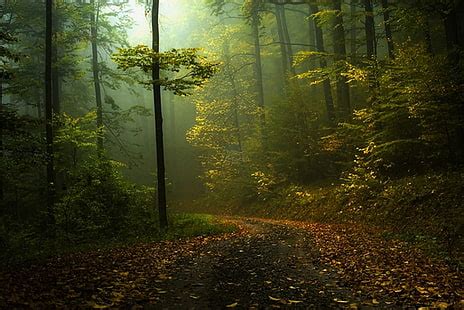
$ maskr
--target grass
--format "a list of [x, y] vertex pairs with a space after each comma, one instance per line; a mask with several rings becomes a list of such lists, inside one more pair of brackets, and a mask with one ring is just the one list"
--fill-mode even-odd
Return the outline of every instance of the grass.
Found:
[[236, 231], [236, 227], [230, 224], [224, 224], [217, 220], [213, 215], [205, 214], [176, 213], [171, 216], [170, 224], [170, 228], [167, 233], [163, 235], [163, 239], [178, 239], [199, 236], [214, 235]]

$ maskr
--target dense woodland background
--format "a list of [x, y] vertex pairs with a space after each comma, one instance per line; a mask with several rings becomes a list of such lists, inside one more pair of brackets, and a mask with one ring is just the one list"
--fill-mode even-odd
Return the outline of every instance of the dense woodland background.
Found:
[[[337, 222], [350, 221], [392, 228], [406, 238], [426, 245], [456, 262], [462, 259], [464, 171], [464, 2], [457, 0], [345, 0], [321, 1], [301, 0], [178, 0], [161, 2], [161, 49], [199, 47], [204, 58], [218, 66], [215, 74], [204, 86], [195, 88], [187, 94], [164, 85], [163, 100], [167, 176], [168, 210], [183, 209]], [[53, 151], [56, 195], [52, 206], [47, 199], [46, 167], [50, 160], [45, 134], [45, 5], [43, 1], [8, 0], [1, 2], [1, 75], [0, 79], [1, 154], [1, 174], [0, 243], [2, 260], [109, 241], [136, 240], [158, 234], [155, 183], [155, 144], [150, 89], [138, 83], [146, 77], [140, 72], [118, 68], [117, 49], [150, 42], [150, 3], [130, 1], [55, 1], [53, 16]]]

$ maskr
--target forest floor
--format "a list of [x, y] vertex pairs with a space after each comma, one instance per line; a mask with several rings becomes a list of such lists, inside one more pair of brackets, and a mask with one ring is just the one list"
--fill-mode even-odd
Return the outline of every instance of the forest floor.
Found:
[[421, 306], [425, 309], [464, 308], [464, 278], [462, 272], [451, 269], [445, 263], [429, 258], [419, 250], [403, 242], [381, 238], [376, 230], [352, 224], [335, 225], [245, 218], [223, 217], [221, 221], [238, 225], [238, 231], [227, 234], [145, 244], [117, 249], [72, 254], [48, 260], [46, 263], [0, 272], [0, 308], [114, 308], [193, 309], [245, 308], [252, 309], [296, 307], [304, 309], [317, 308], [416, 308]]

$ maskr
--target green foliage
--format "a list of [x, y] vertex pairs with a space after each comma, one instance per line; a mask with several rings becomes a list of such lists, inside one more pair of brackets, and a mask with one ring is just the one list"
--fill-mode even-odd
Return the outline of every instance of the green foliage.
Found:
[[461, 93], [462, 82], [455, 77], [452, 70], [448, 65], [445, 57], [429, 55], [421, 45], [407, 44], [397, 49], [397, 55], [395, 60], [387, 64], [384, 73], [378, 78], [379, 86], [375, 100], [370, 107], [357, 111], [355, 115], [358, 132], [364, 143], [360, 145], [360, 152], [357, 159], [356, 166], [360, 169], [364, 167], [371, 171], [360, 178], [366, 178], [370, 174], [374, 174], [381, 178], [386, 178], [421, 172], [434, 167], [441, 166], [446, 163], [451, 165], [461, 161], [462, 147], [458, 142], [464, 124]]
[[121, 49], [111, 57], [118, 64], [118, 68], [125, 70], [136, 68], [141, 70], [145, 73], [150, 73], [154, 65], [158, 64], [160, 68], [166, 75], [159, 80], [142, 81], [144, 85], [158, 84], [167, 90], [174, 92], [174, 94], [184, 96], [189, 95], [192, 89], [196, 89], [203, 86], [207, 80], [213, 76], [217, 71], [218, 64], [209, 62], [204, 56], [199, 55], [199, 49], [193, 48], [179, 49], [175, 49], [165, 52], [157, 53], [145, 45], [139, 45], [132, 48]]
[[[0, 170], [2, 190], [4, 194], [2, 198], [0, 210], [0, 217], [3, 216], [7, 217], [11, 216], [16, 217], [20, 216], [36, 203], [43, 189], [44, 184], [41, 173], [37, 173], [36, 169], [45, 163], [46, 157], [41, 133], [37, 131], [37, 127], [42, 124], [31, 117], [18, 115], [18, 112], [9, 105], [2, 105], [0, 113], [1, 151]], [[34, 209], [31, 213], [38, 213]]]
[[170, 220], [170, 229], [165, 237], [168, 239], [176, 239], [195, 236], [205, 236], [232, 232], [237, 228], [233, 225], [221, 223], [214, 218], [214, 216], [205, 214], [175, 213]]
[[78, 170], [67, 176], [68, 182], [66, 193], [56, 207], [55, 214], [58, 229], [63, 232], [63, 235], [72, 240], [76, 238], [90, 238], [117, 236], [124, 228], [129, 206], [134, 199], [130, 189], [130, 185], [122, 179], [121, 175], [117, 171], [119, 164], [108, 160], [104, 160], [94, 157], [90, 157], [87, 162], [81, 164]]

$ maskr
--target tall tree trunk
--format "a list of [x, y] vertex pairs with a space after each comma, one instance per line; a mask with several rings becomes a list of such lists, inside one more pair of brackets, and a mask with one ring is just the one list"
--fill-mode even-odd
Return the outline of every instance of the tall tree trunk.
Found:
[[357, 5], [357, 0], [351, 0], [350, 5], [350, 9], [351, 25], [350, 34], [350, 51], [351, 59], [353, 63], [356, 61], [357, 47], [357, 21], [356, 17], [357, 11], [356, 3]]
[[280, 15], [282, 31], [284, 41], [283, 42], [286, 49], [286, 54], [288, 58], [289, 70], [293, 77], [297, 74], [293, 65], [293, 55], [294, 57], [291, 39], [288, 28], [288, 25], [286, 15], [285, 5], [278, 5], [278, 12]]
[[308, 35], [309, 47], [309, 51], [315, 51], [317, 48], [316, 43], [317, 45], [316, 38], [316, 28], [315, 22], [313, 18], [311, 18], [312, 13], [311, 8], [312, 7], [308, 6]]
[[[316, 37], [315, 22], [313, 18], [311, 18], [311, 10], [309, 5], [308, 8], [307, 27], [308, 33], [308, 46], [309, 44], [308, 51], [310, 52], [317, 51], [316, 41]], [[311, 59], [310, 59], [306, 67], [306, 70], [312, 70], [316, 68], [317, 66], [315, 62]], [[313, 98], [313, 88], [309, 86], [308, 91], [308, 96], [309, 98]]]
[[433, 54], [433, 49], [431, 33], [430, 24], [428, 17], [425, 17], [425, 22], [423, 31], [426, 48], [428, 53]]
[[52, 59], [52, 89], [53, 95], [52, 93], [53, 111], [56, 115], [57, 114], [61, 113], [61, 104], [60, 97], [61, 99], [60, 92], [60, 74], [59, 69], [55, 66], [58, 62], [58, 49], [55, 45], [52, 49], [53, 58]]
[[389, 57], [390, 59], [394, 59], [394, 44], [392, 31], [390, 23], [390, 16], [389, 5], [388, 0], [381, 0], [382, 9], [383, 9], [384, 26], [386, 38]]
[[103, 151], [104, 144], [103, 137], [103, 109], [101, 88], [100, 75], [100, 71], [98, 57], [98, 27], [100, 8], [99, 0], [95, 4], [95, 0], [91, 0], [92, 10], [90, 17], [91, 21], [91, 35], [92, 57], [92, 66], [94, 87], [95, 93], [97, 113], [97, 126], [98, 130], [97, 143], [97, 151], [99, 156], [101, 156]]
[[[330, 123], [333, 123], [335, 120], [335, 111], [330, 80], [328, 77], [327, 79], [323, 81], [323, 88], [326, 108], [327, 118]], [[315, 35], [316, 45], [317, 51], [321, 53], [325, 53], [324, 41], [322, 28], [315, 22]], [[312, 14], [316, 14], [320, 11], [317, 5], [310, 5], [310, 9]], [[321, 57], [320, 64], [320, 68], [327, 68], [327, 62], [324, 57]]]
[[[337, 12], [334, 19], [333, 28], [333, 42], [335, 58], [335, 61], [346, 61], [346, 47], [345, 32], [343, 23], [343, 19], [341, 5], [341, 0], [333, 0], [332, 9]], [[340, 111], [340, 115], [344, 118], [348, 118], [351, 113], [350, 93], [349, 88], [346, 77], [338, 73], [336, 83], [336, 87], [338, 110]]]
[[46, 0], [46, 18], [45, 51], [45, 115], [46, 134], [47, 172], [47, 201], [48, 227], [52, 232], [55, 223], [53, 207], [54, 207], [55, 197], [55, 178], [54, 161], [53, 138], [53, 109], [52, 86], [52, 52], [53, 48], [52, 43], [52, 28], [53, 24], [52, 20], [53, 18], [52, 14], [53, 10], [53, 0]]
[[[375, 68], [377, 55], [375, 27], [374, 16], [374, 12], [373, 7], [372, 0], [363, 0], [364, 7], [365, 11], [365, 24], [366, 46], [366, 50], [367, 58], [371, 65], [374, 70]], [[375, 91], [377, 84], [375, 74], [369, 73], [368, 76], [368, 86], [372, 96], [371, 100], [375, 100]]]
[[[287, 54], [287, 49], [285, 45], [285, 36], [283, 32], [282, 18], [280, 12], [280, 8], [279, 10], [280, 5], [276, 4], [275, 7], [275, 13], [276, 17], [278, 34], [279, 38], [279, 43], [281, 52], [282, 74], [285, 78], [283, 80], [285, 81], [287, 75], [289, 71], [289, 67], [288, 60], [289, 58]], [[286, 89], [286, 84], [284, 81], [283, 86], [285, 92]]]
[[[0, 118], [3, 117], [3, 76], [0, 76]], [[4, 161], [3, 160], [3, 156], [4, 152], [3, 147], [3, 124], [0, 124], [0, 160]], [[4, 187], [3, 176], [4, 175], [0, 176], [0, 206], [3, 207], [4, 193]], [[0, 213], [1, 215], [3, 210], [0, 207]], [[4, 74], [2, 73], [0, 73], [0, 74]]]
[[233, 111], [234, 125], [236, 132], [238, 150], [242, 156], [243, 147], [242, 146], [242, 138], [240, 125], [239, 112], [239, 98], [238, 89], [235, 78], [233, 70], [231, 66], [231, 58], [230, 53], [229, 42], [225, 42], [224, 49], [224, 55], [226, 60], [225, 63], [225, 73], [231, 85], [233, 100]]
[[[163, 117], [162, 112], [161, 89], [160, 83], [155, 82], [160, 80], [160, 63], [154, 62], [152, 70], [152, 78], [154, 82], [153, 87], [154, 112], [155, 116], [156, 155], [157, 159], [157, 179], [159, 218], [161, 231], [165, 231], [168, 227], [167, 212], [166, 190], [165, 169], [164, 149], [163, 132]], [[160, 49], [159, 46], [160, 39], [159, 24], [159, 0], [153, 0], [152, 7], [152, 49], [159, 54]]]
[[448, 56], [451, 62], [457, 64], [459, 61], [459, 54], [458, 50], [460, 40], [459, 36], [458, 23], [458, 19], [456, 8], [453, 8], [445, 15], [444, 20], [446, 39], [446, 43], [448, 52]]
[[367, 55], [368, 59], [373, 60], [376, 56], [376, 45], [374, 16], [372, 1], [370, 0], [364, 0], [365, 18], [365, 25], [366, 43], [366, 47]]
[[265, 140], [264, 136], [265, 126], [265, 110], [264, 93], [263, 78], [262, 67], [261, 52], [259, 32], [259, 26], [260, 24], [258, 8], [256, 1], [254, 1], [254, 7], [252, 11], [251, 22], [253, 39], [254, 39], [255, 70], [256, 85], [257, 93], [257, 97], [258, 107], [261, 109], [260, 114], [260, 123], [262, 138], [262, 142], [264, 146]]
[[52, 71], [51, 75], [52, 83], [52, 103], [53, 113], [57, 114], [61, 113], [60, 90], [60, 83], [61, 75], [60, 70], [57, 65], [59, 58], [59, 49], [57, 37], [58, 33], [61, 31], [62, 25], [61, 18], [55, 11], [55, 15], [53, 15], [53, 8], [57, 8], [57, 2], [54, 1], [52, 8], [52, 17], [53, 21], [52, 30], [52, 48], [51, 52], [52, 56]]

